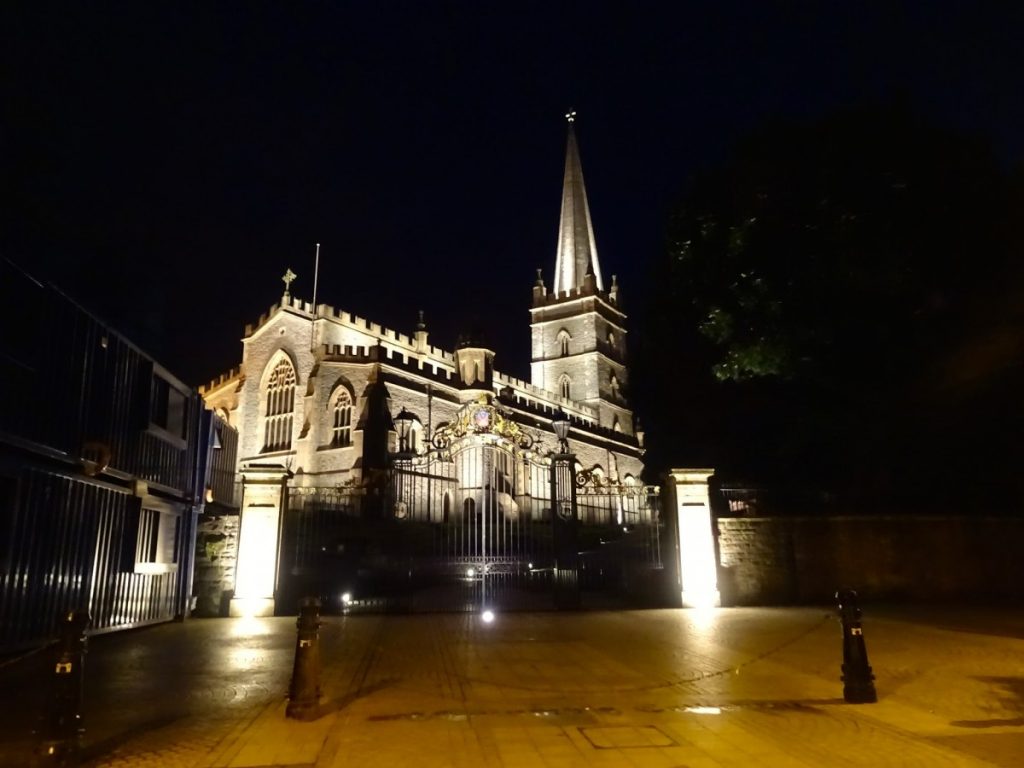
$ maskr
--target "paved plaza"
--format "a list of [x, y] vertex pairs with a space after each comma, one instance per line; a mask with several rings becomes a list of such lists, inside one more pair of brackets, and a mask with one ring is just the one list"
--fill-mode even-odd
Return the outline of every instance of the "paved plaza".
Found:
[[[294, 618], [197, 620], [93, 638], [87, 662], [85, 766], [263, 767], [268, 766], [545, 766], [639, 766], [705, 768], [764, 766], [1024, 766], [1024, 619], [1010, 608], [866, 607], [864, 628], [879, 695], [878, 704], [850, 705], [842, 700], [840, 629], [828, 608], [683, 610], [617, 612], [504, 614], [488, 626], [476, 614], [327, 616], [322, 627], [323, 717], [307, 724], [283, 717], [295, 641]], [[33, 719], [42, 703], [41, 654], [1, 667], [0, 766], [26, 765]]]

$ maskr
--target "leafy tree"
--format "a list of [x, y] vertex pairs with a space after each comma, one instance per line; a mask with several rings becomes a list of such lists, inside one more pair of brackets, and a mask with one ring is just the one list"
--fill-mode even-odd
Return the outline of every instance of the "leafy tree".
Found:
[[[927, 485], [937, 477], [934, 467], [966, 459], [974, 472], [980, 459], [952, 449], [936, 450], [938, 440], [985, 442], [985, 435], [970, 420], [986, 417], [983, 392], [1019, 369], [1024, 343], [1009, 344], [995, 369], [966, 379], [955, 361], [1006, 318], [1007, 289], [1022, 283], [1010, 257], [1019, 238], [1011, 224], [1014, 185], [983, 144], [934, 127], [898, 107], [843, 112], [813, 123], [772, 125], [742, 143], [727, 164], [696, 177], [673, 214], [640, 367], [652, 404], [679, 398], [680, 390], [669, 385], [655, 357], [671, 349], [675, 359], [694, 362], [675, 378], [686, 387], [670, 433], [695, 437], [729, 473], [838, 488], [892, 488]], [[650, 448], [655, 461], [673, 461], [673, 447], [655, 442]], [[689, 443], [689, 459], [702, 448]]]

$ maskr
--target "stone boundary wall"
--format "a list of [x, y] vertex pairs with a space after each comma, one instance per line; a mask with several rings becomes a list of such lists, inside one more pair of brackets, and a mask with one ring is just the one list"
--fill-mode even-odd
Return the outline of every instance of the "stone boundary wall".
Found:
[[717, 519], [718, 576], [723, 605], [748, 605], [831, 602], [837, 587], [852, 587], [869, 599], [952, 600], [980, 598], [1024, 600], [1024, 519], [1014, 518], [853, 516], [849, 517], [757, 517]]
[[192, 592], [196, 598], [195, 616], [227, 616], [229, 601], [233, 593], [240, 518], [238, 513], [218, 515], [207, 514], [201, 517], [197, 527], [195, 573]]

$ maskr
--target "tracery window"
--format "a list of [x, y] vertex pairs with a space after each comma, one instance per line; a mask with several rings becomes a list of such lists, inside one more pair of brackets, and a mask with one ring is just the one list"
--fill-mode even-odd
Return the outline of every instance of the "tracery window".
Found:
[[567, 399], [571, 399], [571, 380], [569, 376], [564, 373], [560, 378], [558, 383], [559, 387], [559, 392], [562, 397]]
[[333, 421], [331, 447], [345, 447], [351, 445], [351, 431], [353, 404], [351, 395], [345, 387], [340, 386], [333, 398], [332, 405]]
[[264, 452], [286, 450], [291, 448], [295, 388], [296, 380], [294, 368], [288, 360], [281, 360], [276, 365], [268, 378], [266, 388], [266, 406]]

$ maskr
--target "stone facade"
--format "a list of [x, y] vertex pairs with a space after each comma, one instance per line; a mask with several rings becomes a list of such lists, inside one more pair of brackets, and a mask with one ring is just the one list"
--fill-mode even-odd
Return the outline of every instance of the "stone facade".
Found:
[[194, 616], [213, 616], [226, 615], [228, 601], [234, 588], [239, 526], [239, 516], [235, 514], [220, 515], [204, 515], [199, 522], [196, 539], [195, 573], [192, 591], [196, 598]]
[[[632, 414], [624, 404], [585, 403], [494, 371], [489, 387], [482, 388], [461, 379], [454, 354], [427, 345], [418, 350], [408, 337], [319, 304], [315, 319], [310, 304], [293, 298], [276, 305], [256, 328], [248, 328], [243, 343], [243, 363], [233, 376], [223, 378], [202, 389], [206, 403], [239, 430], [239, 466], [252, 461], [281, 463], [294, 474], [296, 485], [319, 486], [360, 482], [366, 458], [367, 409], [374, 384], [384, 385], [391, 419], [404, 409], [417, 417], [419, 434], [430, 435], [440, 425], [451, 422], [462, 407], [483, 397], [498, 402], [535, 434], [538, 440], [555, 447], [551, 421], [562, 411], [573, 421], [569, 444], [584, 469], [599, 469], [607, 478], [639, 480], [642, 469], [642, 450], [632, 430]], [[268, 378], [282, 361], [295, 370], [294, 403], [284, 449], [267, 448]], [[352, 400], [350, 443], [346, 445], [333, 442], [334, 424], [333, 399], [342, 387]], [[591, 366], [590, 378], [596, 380], [601, 369], [599, 355], [573, 362], [575, 372]], [[384, 439], [391, 452], [397, 451], [397, 434], [392, 425]], [[324, 342], [314, 354], [307, 346], [314, 326], [316, 339]], [[421, 437], [418, 450], [427, 449]]]
[[742, 605], [831, 602], [838, 587], [854, 588], [866, 599], [956, 600], [982, 597], [1024, 599], [1024, 564], [1019, 553], [1019, 543], [1024, 535], [1024, 520], [1011, 518], [858, 516], [852, 517], [761, 517], [717, 519], [720, 583], [723, 605]]

